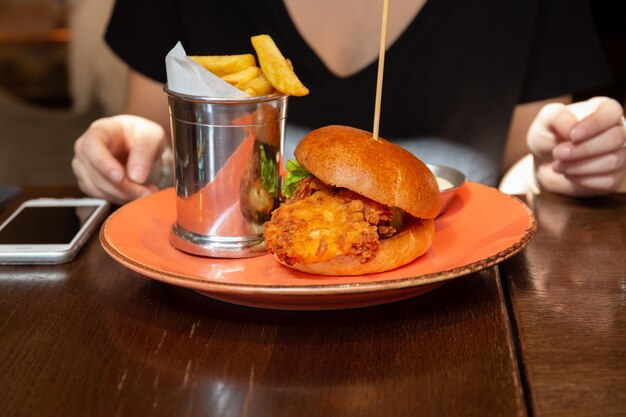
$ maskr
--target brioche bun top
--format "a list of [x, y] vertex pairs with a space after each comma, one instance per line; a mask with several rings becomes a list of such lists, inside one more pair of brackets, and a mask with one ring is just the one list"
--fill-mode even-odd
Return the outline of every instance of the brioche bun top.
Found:
[[351, 127], [332, 125], [314, 130], [305, 136], [296, 147], [294, 153], [298, 162], [316, 177], [327, 184], [351, 190], [379, 203], [400, 208], [415, 217], [426, 219], [434, 219], [439, 212], [439, 188], [435, 177], [425, 164], [410, 152], [399, 146], [380, 138], [374, 140], [371, 133]]

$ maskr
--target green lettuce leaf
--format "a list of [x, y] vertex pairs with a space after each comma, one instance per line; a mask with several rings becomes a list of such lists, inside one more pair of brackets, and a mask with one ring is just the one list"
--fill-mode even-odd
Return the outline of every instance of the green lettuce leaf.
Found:
[[301, 180], [308, 177], [313, 175], [303, 167], [295, 160], [288, 160], [286, 165], [287, 173], [284, 182], [282, 190], [282, 194], [287, 198], [291, 198], [294, 192], [297, 187], [297, 183]]
[[392, 217], [390, 221], [390, 225], [396, 229], [396, 232], [400, 230], [403, 224], [403, 218], [405, 214], [405, 212], [401, 209], [397, 207], [389, 207], [390, 210], [392, 214]]
[[261, 172], [261, 178], [263, 187], [275, 198], [279, 197], [278, 196], [278, 167], [277, 162], [273, 159], [267, 158], [265, 150], [263, 145], [259, 145], [260, 154]]

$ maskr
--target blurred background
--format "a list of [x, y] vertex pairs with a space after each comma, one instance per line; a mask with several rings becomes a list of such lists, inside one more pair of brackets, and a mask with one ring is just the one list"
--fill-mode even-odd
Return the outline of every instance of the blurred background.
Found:
[[101, 39], [113, 4], [113, 0], [0, 0], [0, 184], [34, 185], [39, 184], [71, 184], [75, 183], [70, 165], [73, 143], [95, 118], [121, 112], [126, 68], [108, 49]]
[[[108, 49], [101, 39], [114, 1], [110, 0], [0, 0], [0, 184], [42, 185], [49, 184], [71, 184], [75, 183], [70, 166], [74, 140], [86, 129], [90, 122], [99, 117], [119, 113], [122, 105], [126, 68]], [[614, 85], [600, 91], [587, 92], [581, 97], [599, 94], [612, 96], [623, 103], [626, 90], [626, 1], [604, 0], [591, 0], [594, 17], [616, 80]]]

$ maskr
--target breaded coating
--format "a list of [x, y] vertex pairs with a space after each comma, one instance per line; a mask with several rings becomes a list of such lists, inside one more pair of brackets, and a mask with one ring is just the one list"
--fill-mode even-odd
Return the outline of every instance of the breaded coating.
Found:
[[292, 199], [273, 212], [271, 220], [265, 224], [265, 237], [267, 248], [283, 262], [289, 265], [297, 263], [304, 264], [327, 261], [341, 255], [354, 255], [360, 257], [361, 262], [366, 262], [373, 257], [379, 247], [379, 232], [383, 232], [385, 237], [395, 233], [395, 229], [389, 225], [391, 214], [387, 207], [348, 190], [330, 187], [313, 178], [302, 181]]

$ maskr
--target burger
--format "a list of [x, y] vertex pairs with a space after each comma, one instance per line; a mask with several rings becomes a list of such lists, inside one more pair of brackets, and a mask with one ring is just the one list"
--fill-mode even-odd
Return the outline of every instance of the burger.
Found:
[[434, 239], [434, 219], [439, 212], [439, 190], [435, 177], [425, 164], [410, 152], [381, 138], [374, 139], [369, 132], [347, 126], [327, 126], [312, 131], [301, 140], [294, 151], [296, 160], [287, 162], [287, 174], [284, 182], [283, 193], [288, 200], [272, 213], [270, 220], [265, 223], [264, 234], [267, 249], [281, 264], [304, 272], [323, 275], [360, 275], [387, 271], [409, 263], [428, 251]]

